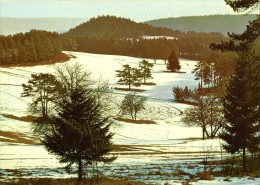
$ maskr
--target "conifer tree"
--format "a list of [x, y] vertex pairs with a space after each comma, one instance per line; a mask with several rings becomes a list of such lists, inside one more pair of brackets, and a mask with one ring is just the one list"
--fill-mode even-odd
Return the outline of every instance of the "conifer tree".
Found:
[[167, 69], [173, 72], [180, 70], [181, 68], [179, 61], [179, 60], [176, 53], [174, 52], [176, 51], [172, 51], [168, 59], [166, 67], [167, 67]]
[[137, 86], [141, 86], [139, 85], [140, 79], [139, 80], [140, 75], [140, 71], [138, 69], [134, 68], [133, 68], [127, 64], [125, 65], [123, 65], [123, 69], [121, 70], [116, 70], [117, 74], [115, 75], [120, 78], [119, 79], [117, 82], [117, 84], [124, 85], [128, 85], [128, 88], [131, 89], [131, 85]]
[[257, 132], [259, 132], [259, 103], [253, 104], [247, 99], [252, 96], [248, 96], [248, 89], [247, 74], [246, 70], [248, 63], [248, 55], [244, 54], [240, 54], [237, 63], [234, 74], [232, 76], [228, 85], [224, 99], [224, 114], [227, 122], [224, 126], [224, 131], [220, 134], [220, 138], [225, 141], [224, 147], [228, 152], [233, 154], [241, 151], [242, 149], [243, 163], [243, 171], [246, 172], [247, 170], [246, 165], [246, 161], [247, 149], [249, 152], [251, 148], [259, 148], [260, 140], [258, 135], [257, 137]]
[[57, 155], [61, 163], [67, 163], [68, 170], [75, 163], [77, 166], [78, 181], [80, 182], [83, 177], [84, 167], [93, 163], [96, 167], [97, 181], [98, 184], [98, 162], [104, 162], [104, 163], [113, 161], [115, 157], [107, 156], [112, 150], [112, 144], [111, 139], [113, 135], [109, 130], [111, 123], [108, 116], [103, 114], [102, 105], [97, 99], [96, 94], [90, 90], [78, 87], [74, 89], [57, 104], [57, 115], [53, 116], [52, 120], [53, 130], [52, 132], [46, 132], [43, 141], [43, 143], [48, 151], [52, 154]]
[[143, 60], [143, 61], [139, 63], [139, 67], [140, 75], [143, 79], [145, 81], [143, 81], [145, 84], [147, 79], [152, 79], [151, 73], [151, 69], [153, 66], [153, 64], [150, 64], [147, 60]]

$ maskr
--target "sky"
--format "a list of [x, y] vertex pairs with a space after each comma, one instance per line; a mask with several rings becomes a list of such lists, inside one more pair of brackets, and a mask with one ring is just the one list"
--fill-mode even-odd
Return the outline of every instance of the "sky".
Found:
[[224, 14], [235, 14], [231, 8], [225, 4], [224, 0], [0, 0], [0, 17], [13, 17], [24, 18], [47, 17], [56, 17], [79, 18], [89, 18], [96, 17], [100, 15], [113, 15], [121, 17], [129, 18], [137, 22], [141, 22], [155, 19], [172, 17], [193, 16], [205, 15]]

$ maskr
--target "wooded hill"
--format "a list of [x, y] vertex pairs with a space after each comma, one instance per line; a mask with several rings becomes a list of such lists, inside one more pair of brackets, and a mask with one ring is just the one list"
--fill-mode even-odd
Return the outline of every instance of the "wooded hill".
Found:
[[221, 15], [199, 16], [182, 17], [174, 18], [170, 18], [160, 19], [148, 21], [146, 23], [153, 26], [160, 27], [175, 29], [182, 31], [209, 32], [217, 32], [221, 33], [225, 35], [228, 33], [226, 32], [242, 33], [245, 29], [248, 22], [254, 20], [256, 17], [256, 15], [248, 14], [250, 15]]
[[[221, 34], [217, 33], [206, 33], [186, 32], [165, 28], [156, 27], [142, 23], [137, 23], [128, 19], [111, 16], [100, 16], [102, 17], [93, 18], [86, 22], [74, 28], [63, 34], [64, 37], [70, 37], [76, 40], [78, 47], [77, 51], [96, 53], [105, 54], [124, 55], [128, 56], [149, 58], [156, 59], [167, 59], [172, 50], [177, 50], [181, 57], [194, 59], [198, 59], [198, 57], [202, 52], [206, 52], [210, 43], [219, 41], [225, 37]], [[164, 38], [160, 39], [154, 39], [146, 40], [141, 37], [146, 35], [153, 36], [169, 36], [177, 38], [177, 40], [168, 40]]]
[[57, 55], [61, 53], [62, 50], [72, 50], [75, 46], [75, 41], [71, 39], [62, 37], [58, 33], [36, 30], [31, 30], [30, 32], [24, 33], [19, 33], [14, 35], [4, 36], [0, 36], [0, 65], [4, 64], [11, 65], [19, 65], [27, 63], [35, 63], [52, 59]]

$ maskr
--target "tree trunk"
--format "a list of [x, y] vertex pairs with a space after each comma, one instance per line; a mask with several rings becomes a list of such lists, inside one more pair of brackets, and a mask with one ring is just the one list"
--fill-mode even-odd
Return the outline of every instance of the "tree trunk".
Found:
[[82, 161], [81, 157], [80, 157], [78, 165], [78, 182], [80, 183], [82, 179]]
[[243, 147], [243, 174], [245, 174], [247, 170], [246, 165], [246, 149], [247, 148]]
[[98, 162], [96, 158], [96, 184], [98, 185], [99, 183], [99, 173]]

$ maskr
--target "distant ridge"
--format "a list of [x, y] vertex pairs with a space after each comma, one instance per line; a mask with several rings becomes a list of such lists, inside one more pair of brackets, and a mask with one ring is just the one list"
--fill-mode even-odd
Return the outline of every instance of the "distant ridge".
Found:
[[247, 15], [220, 15], [198, 16], [185, 17], [173, 18], [168, 18], [148, 21], [145, 23], [158, 27], [164, 27], [187, 32], [187, 31], [204, 32], [208, 33], [211, 32], [217, 32], [221, 33], [225, 35], [229, 32], [241, 33], [245, 30], [246, 26], [250, 20], [254, 20], [255, 19], [257, 15], [251, 14]]
[[78, 18], [16, 18], [4, 17], [0, 17], [0, 35], [6, 35], [15, 34], [21, 32], [28, 32], [32, 29], [42, 30], [59, 32], [60, 33], [68, 31], [69, 29], [74, 27], [85, 21], [89, 20], [88, 19]]

